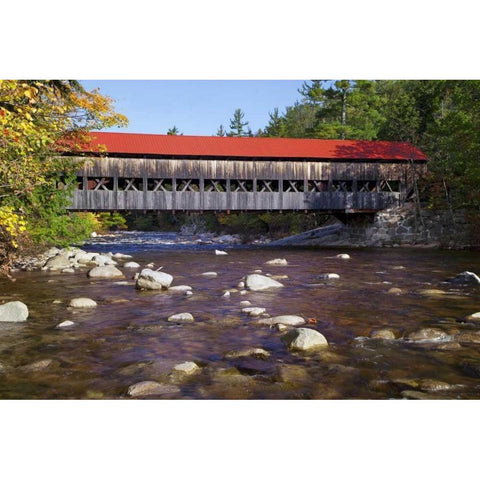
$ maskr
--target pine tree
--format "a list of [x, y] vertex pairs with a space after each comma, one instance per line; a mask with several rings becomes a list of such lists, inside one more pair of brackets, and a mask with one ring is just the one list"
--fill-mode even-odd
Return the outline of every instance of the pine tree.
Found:
[[175, 135], [173, 136], [179, 135], [183, 135], [183, 133], [180, 133], [179, 129], [174, 125], [174, 126], [167, 131], [167, 135]]
[[245, 115], [241, 109], [236, 109], [233, 116], [230, 120], [230, 130], [226, 135], [232, 137], [237, 137], [252, 136], [252, 133], [250, 129], [246, 130], [245, 127], [247, 127], [249, 123], [248, 121], [243, 121]]
[[216, 134], [214, 135], [221, 137], [223, 137], [227, 135], [222, 124], [221, 124], [217, 130]]

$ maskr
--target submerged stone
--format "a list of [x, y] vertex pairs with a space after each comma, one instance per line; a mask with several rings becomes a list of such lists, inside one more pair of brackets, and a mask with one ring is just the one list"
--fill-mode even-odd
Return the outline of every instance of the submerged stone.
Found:
[[392, 330], [388, 329], [380, 329], [372, 332], [370, 336], [373, 339], [394, 340], [396, 338], [395, 334]]
[[419, 330], [408, 335], [407, 338], [408, 340], [417, 342], [440, 341], [446, 340], [450, 337], [446, 332], [440, 329], [436, 328], [424, 328]]
[[127, 391], [127, 395], [131, 397], [171, 395], [174, 395], [180, 393], [180, 389], [174, 385], [166, 384], [162, 384], [157, 382], [151, 381], [142, 381], [130, 386]]

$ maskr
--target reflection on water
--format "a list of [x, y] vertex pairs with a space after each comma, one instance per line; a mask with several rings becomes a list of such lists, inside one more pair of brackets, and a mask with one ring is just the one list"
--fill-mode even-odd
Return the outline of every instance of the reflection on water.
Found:
[[[91, 251], [130, 253], [142, 266], [151, 262], [174, 276], [174, 285], [191, 285], [194, 293], [189, 297], [177, 292], [139, 292], [134, 288], [133, 273], [125, 268], [128, 284], [120, 284], [113, 280], [89, 280], [85, 273], [19, 272], [15, 284], [1, 279], [0, 302], [19, 300], [29, 305], [30, 319], [24, 324], [0, 324], [0, 398], [125, 398], [129, 385], [146, 380], [176, 384], [180, 388], [160, 398], [320, 399], [325, 398], [480, 398], [480, 342], [474, 334], [480, 326], [463, 321], [466, 316], [480, 310], [480, 287], [454, 286], [441, 282], [465, 270], [480, 273], [480, 254], [473, 252], [443, 252], [403, 249], [373, 250], [350, 250], [351, 260], [334, 258], [341, 250], [306, 249], [230, 248], [202, 243], [190, 237], [178, 238], [173, 234], [136, 234], [108, 240], [99, 239], [84, 248]], [[254, 324], [256, 320], [241, 312], [240, 302], [247, 300], [254, 306], [264, 307], [271, 316], [289, 314], [316, 319], [309, 327], [321, 331], [330, 343], [327, 349], [308, 354], [287, 352], [276, 329]], [[244, 275], [256, 269], [275, 275], [287, 275], [283, 288], [276, 291], [239, 293], [237, 285]], [[441, 342], [414, 342], [405, 340], [410, 333], [426, 327], [440, 328], [449, 336]], [[202, 367], [199, 373], [178, 381], [169, 375], [174, 365], [192, 360]], [[68, 308], [69, 299], [83, 296], [92, 298], [99, 304], [96, 309], [78, 312]], [[271, 354], [266, 360], [250, 356], [227, 358], [226, 353], [254, 347], [263, 348]], [[195, 323], [179, 324], [168, 322], [167, 317], [178, 312], [191, 312], [195, 318]], [[389, 327], [397, 340], [370, 339], [371, 331]], [[287, 258], [288, 266], [268, 266], [264, 263], [271, 258]], [[321, 273], [339, 273], [339, 280], [325, 281], [317, 279]], [[56, 324], [71, 319], [76, 325], [66, 329], [55, 329]], [[215, 256], [213, 248], [228, 249], [229, 256]], [[218, 277], [201, 276], [206, 271], [217, 271]], [[401, 294], [386, 293], [391, 287], [401, 288]], [[229, 297], [222, 297], [224, 290], [237, 288]], [[440, 289], [446, 293], [423, 292]]]

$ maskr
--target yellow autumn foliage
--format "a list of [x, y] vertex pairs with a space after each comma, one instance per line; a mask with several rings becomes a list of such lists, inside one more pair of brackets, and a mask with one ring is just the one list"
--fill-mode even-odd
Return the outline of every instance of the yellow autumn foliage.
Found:
[[15, 249], [18, 248], [18, 240], [22, 233], [26, 231], [27, 224], [24, 217], [14, 212], [13, 207], [8, 206], [0, 207], [0, 242]]

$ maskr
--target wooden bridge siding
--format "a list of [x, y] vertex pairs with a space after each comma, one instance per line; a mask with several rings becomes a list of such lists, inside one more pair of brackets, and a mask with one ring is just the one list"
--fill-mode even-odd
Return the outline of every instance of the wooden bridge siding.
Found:
[[[322, 208], [328, 210], [355, 208], [360, 209], [381, 209], [398, 200], [399, 194], [324, 192], [309, 193], [283, 192], [282, 182], [289, 180], [303, 181], [314, 180], [330, 181], [335, 180], [367, 180], [371, 181], [388, 180], [395, 180], [403, 184], [412, 184], [413, 174], [411, 166], [405, 163], [284, 161], [246, 160], [137, 159], [110, 157], [99, 159], [90, 159], [80, 171], [79, 175], [84, 177], [84, 190], [74, 192], [71, 209], [80, 210], [243, 210], [297, 210]], [[204, 181], [209, 179], [230, 180], [279, 180], [279, 192], [204, 192], [203, 187]], [[85, 190], [87, 177], [106, 177], [113, 178], [113, 186], [118, 188], [118, 178], [137, 178], [143, 181], [144, 191], [125, 191]], [[147, 191], [145, 187], [148, 178], [172, 179], [174, 184], [179, 179], [199, 179], [201, 192], [181, 192]], [[416, 164], [417, 172], [425, 170], [425, 164]]]
[[[236, 179], [281, 179], [298, 180], [305, 178], [318, 180], [332, 178], [340, 180], [373, 180], [379, 178], [389, 180], [401, 180], [412, 177], [411, 167], [404, 163], [334, 162], [267, 161], [259, 160], [252, 161], [224, 160], [154, 159], [136, 159], [110, 158], [100, 159], [95, 159], [80, 170], [79, 176], [99, 177], [111, 177], [142, 178], [145, 173], [148, 178], [175, 178]], [[424, 168], [424, 164], [417, 164], [416, 167], [420, 173]]]

